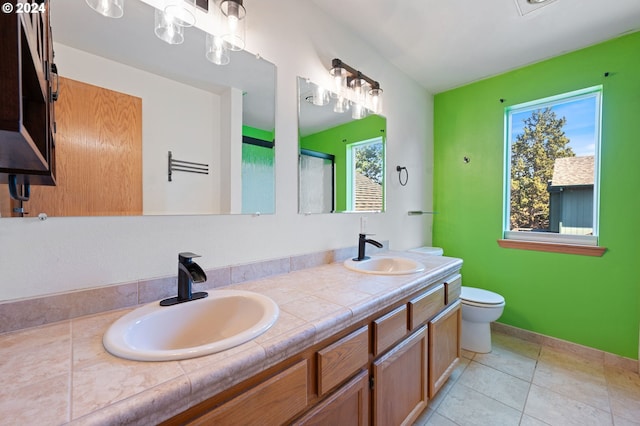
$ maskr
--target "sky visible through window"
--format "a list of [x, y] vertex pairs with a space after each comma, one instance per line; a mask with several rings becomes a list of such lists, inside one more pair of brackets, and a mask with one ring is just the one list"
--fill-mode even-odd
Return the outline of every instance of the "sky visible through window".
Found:
[[[552, 105], [551, 108], [556, 114], [558, 118], [566, 117], [566, 122], [563, 128], [566, 135], [570, 141], [569, 145], [573, 150], [576, 156], [580, 156], [595, 155], [596, 139], [596, 96], [592, 96], [584, 98]], [[511, 141], [515, 141], [517, 135], [522, 134], [524, 126], [524, 119], [531, 117], [531, 112], [545, 107], [534, 107], [528, 110], [516, 113], [512, 115], [512, 124]]]

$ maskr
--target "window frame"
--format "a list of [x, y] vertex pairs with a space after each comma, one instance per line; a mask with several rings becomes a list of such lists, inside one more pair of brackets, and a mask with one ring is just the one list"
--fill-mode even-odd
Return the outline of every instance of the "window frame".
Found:
[[[603, 89], [602, 85], [598, 85], [506, 107], [504, 111], [505, 147], [503, 195], [503, 218], [502, 229], [503, 239], [498, 241], [501, 247], [560, 252], [601, 256], [605, 249], [598, 246], [599, 234], [600, 182]], [[539, 232], [512, 231], [510, 227], [511, 190], [512, 124], [512, 116], [521, 112], [538, 110], [595, 96], [596, 104], [595, 121], [594, 177], [593, 194], [593, 235], [581, 235]]]

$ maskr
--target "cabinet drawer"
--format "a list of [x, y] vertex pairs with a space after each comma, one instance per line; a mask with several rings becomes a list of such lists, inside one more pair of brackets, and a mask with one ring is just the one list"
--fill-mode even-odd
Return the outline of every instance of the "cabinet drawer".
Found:
[[384, 351], [397, 341], [402, 338], [407, 334], [407, 305], [403, 305], [381, 317], [373, 321], [374, 337], [374, 355], [378, 355]]
[[283, 424], [305, 409], [307, 405], [307, 360], [304, 360], [229, 401], [219, 407], [188, 424], [191, 425], [239, 425], [262, 424]]
[[368, 363], [368, 346], [369, 341], [368, 326], [364, 326], [322, 350], [318, 352], [318, 388], [319, 396], [323, 395], [350, 377]]
[[462, 278], [460, 274], [458, 274], [452, 277], [451, 277], [445, 281], [446, 299], [445, 303], [448, 305], [450, 304], [460, 297], [461, 291]]
[[445, 287], [443, 283], [408, 302], [409, 313], [409, 329], [412, 330], [424, 323], [439, 313], [445, 307]]

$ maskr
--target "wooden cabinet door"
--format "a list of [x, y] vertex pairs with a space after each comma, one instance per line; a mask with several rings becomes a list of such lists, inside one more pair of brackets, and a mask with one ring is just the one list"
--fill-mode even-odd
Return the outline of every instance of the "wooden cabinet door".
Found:
[[333, 426], [337, 425], [344, 426], [363, 426], [368, 425], [369, 413], [369, 375], [367, 370], [363, 370], [362, 372], [337, 390], [303, 417], [292, 424], [298, 426]]
[[460, 301], [458, 300], [432, 320], [429, 323], [429, 398], [433, 398], [438, 391], [446, 381], [459, 361], [460, 355], [461, 315], [461, 308]]
[[34, 217], [43, 212], [50, 216], [142, 215], [142, 100], [136, 97], [73, 80], [60, 77], [60, 97], [57, 103], [57, 136], [56, 140], [57, 186], [32, 188], [30, 201], [25, 204], [25, 209]]
[[427, 363], [428, 359], [427, 342], [428, 326], [423, 326], [373, 363], [373, 424], [382, 426], [391, 425], [411, 424], [420, 414], [427, 405], [428, 394], [427, 383], [428, 376]]

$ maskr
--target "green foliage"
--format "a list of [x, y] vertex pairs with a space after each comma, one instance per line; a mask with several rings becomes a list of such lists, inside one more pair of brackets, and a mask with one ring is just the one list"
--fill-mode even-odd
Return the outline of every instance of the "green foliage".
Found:
[[378, 184], [382, 184], [383, 174], [383, 144], [381, 143], [374, 143], [355, 148], [355, 153], [356, 163], [355, 165], [356, 171], [364, 175]]
[[517, 135], [516, 139], [511, 146], [511, 194], [510, 215], [511, 229], [529, 229], [544, 230], [549, 228], [549, 194], [547, 189], [548, 183], [552, 178], [554, 163], [557, 158], [570, 157], [576, 156], [572, 149], [568, 145], [570, 141], [563, 131], [563, 127], [566, 123], [566, 117], [558, 118], [553, 110], [548, 107], [543, 110], [536, 110], [524, 120], [525, 125], [522, 134]]

